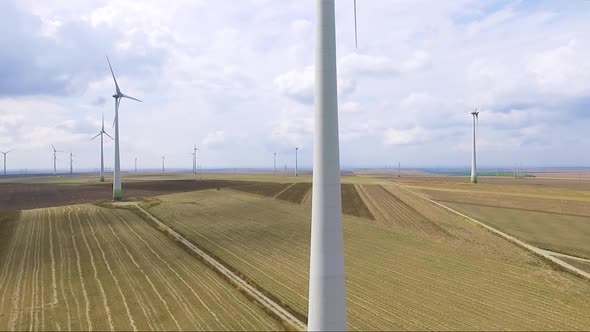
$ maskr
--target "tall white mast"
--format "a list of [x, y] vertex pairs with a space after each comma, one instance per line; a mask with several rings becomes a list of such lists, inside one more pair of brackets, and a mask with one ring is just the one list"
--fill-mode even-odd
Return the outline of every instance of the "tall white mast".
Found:
[[299, 176], [298, 175], [298, 149], [300, 148], [296, 147], [295, 152], [296, 152], [295, 155], [295, 177]]
[[338, 121], [336, 56], [335, 33], [335, 15], [334, 0], [316, 0], [316, 35], [315, 86], [314, 147], [311, 237], [309, 289], [308, 329], [312, 331], [336, 330], [343, 331], [347, 329], [343, 245], [341, 215], [342, 211], [340, 177]]
[[143, 101], [124, 94], [121, 91], [116, 80], [110, 61], [107, 56], [107, 60], [116, 88], [116, 93], [112, 96], [115, 100], [115, 116], [114, 120], [115, 134], [115, 152], [113, 184], [113, 200], [121, 200], [122, 196], [120, 165], [119, 138], [119, 129], [118, 112], [121, 99], [125, 98], [141, 102]]
[[7, 171], [6, 164], [7, 154], [11, 152], [12, 151], [14, 150], [10, 150], [5, 152], [0, 152], [3, 154], [4, 160], [3, 159], [4, 169], [3, 174], [6, 175], [7, 175]]
[[471, 183], [477, 183], [477, 179], [476, 158], [476, 123], [478, 120], [478, 115], [479, 113], [476, 108], [475, 111], [471, 113], [473, 118], [473, 136], [472, 157], [471, 178]]

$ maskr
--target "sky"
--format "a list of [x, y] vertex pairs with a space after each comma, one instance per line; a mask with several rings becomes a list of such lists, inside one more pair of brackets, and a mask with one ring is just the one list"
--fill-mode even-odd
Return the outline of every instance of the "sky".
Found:
[[[299, 147], [299, 167], [312, 166], [314, 94], [315, 0], [146, 0], [1, 0], [0, 5], [0, 150], [16, 149], [7, 156], [9, 170], [52, 168], [52, 145], [65, 152], [58, 155], [58, 169], [69, 168], [69, 151], [75, 155], [74, 168], [98, 169], [100, 142], [89, 139], [99, 132], [103, 112], [107, 132], [113, 136], [114, 86], [105, 56], [109, 55], [122, 92], [145, 102], [123, 100], [120, 107], [121, 167], [131, 169], [137, 156], [139, 168], [159, 168], [165, 154], [167, 167], [192, 168], [192, 146], [199, 148], [199, 163], [203, 168], [272, 167], [275, 151], [279, 168], [294, 166], [295, 147]], [[358, 48], [354, 45], [353, 0], [336, 0], [336, 23], [341, 167], [397, 166], [408, 167], [469, 167], [471, 158], [472, 111], [476, 106], [480, 111], [478, 130], [478, 165], [485, 167], [510, 167], [519, 162], [529, 166], [590, 166], [590, 19], [590, 1], [357, 0]], [[112, 168], [114, 149], [109, 138], [105, 143], [106, 166]]]

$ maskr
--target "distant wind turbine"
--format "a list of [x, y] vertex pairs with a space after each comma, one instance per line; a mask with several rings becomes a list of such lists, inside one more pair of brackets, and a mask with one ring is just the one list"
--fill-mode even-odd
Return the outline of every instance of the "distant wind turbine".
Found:
[[165, 156], [162, 156], [162, 173], [166, 172], [165, 171]]
[[296, 152], [295, 155], [295, 177], [299, 176], [298, 175], [298, 149], [300, 148], [296, 147], [295, 152]]
[[101, 150], [100, 148], [101, 154], [101, 158], [100, 177], [100, 182], [104, 182], [105, 181], [104, 176], [104, 150], [103, 145], [104, 141], [103, 139], [103, 135], [107, 135], [109, 137], [114, 140], [105, 130], [104, 127], [104, 114], [103, 112], [102, 119], [102, 125], [101, 129], [97, 135], [90, 139], [93, 140], [99, 136], [100, 136]]
[[73, 174], [73, 158], [74, 156], [72, 152], [70, 152], [70, 174]]
[[196, 174], [197, 172], [197, 152], [198, 150], [195, 143], [194, 147], [192, 155], [193, 155], [193, 174]]
[[[343, 331], [347, 329], [345, 280], [342, 226], [342, 209], [340, 175], [337, 82], [335, 22], [335, 0], [316, 0], [315, 108], [314, 124], [312, 207], [309, 286], [308, 331]], [[356, 0], [355, 3], [355, 22], [356, 20]]]
[[56, 148], [52, 145], [51, 145], [53, 149], [53, 161], [54, 171], [53, 173], [55, 177], [57, 173], [56, 170], [56, 158], [57, 160], [56, 154], [59, 152], [65, 152], [61, 150], [56, 150]]
[[122, 93], [119, 87], [114, 74], [108, 55], [107, 60], [116, 88], [116, 92], [113, 96], [115, 99], [115, 116], [113, 124], [115, 128], [115, 165], [113, 181], [113, 200], [121, 200], [122, 196], [120, 165], [119, 140], [119, 131], [118, 112], [121, 99], [125, 98], [137, 101], [142, 102], [141, 100], [131, 97]]
[[274, 174], [275, 176], [277, 172], [276, 169], [276, 154], [278, 153], [274, 152], [274, 160], [273, 164], [274, 170]]
[[135, 173], [137, 173], [137, 157], [135, 157]]
[[1, 152], [0, 150], [0, 153], [2, 153], [4, 158], [4, 170], [3, 174], [6, 175], [7, 173], [6, 168], [6, 164], [7, 154], [15, 150], [13, 149], [5, 152]]
[[473, 118], [473, 136], [472, 157], [471, 178], [471, 183], [477, 183], [477, 179], [476, 158], [476, 129], [478, 122], [478, 118], [479, 112], [476, 107], [476, 109], [471, 114]]

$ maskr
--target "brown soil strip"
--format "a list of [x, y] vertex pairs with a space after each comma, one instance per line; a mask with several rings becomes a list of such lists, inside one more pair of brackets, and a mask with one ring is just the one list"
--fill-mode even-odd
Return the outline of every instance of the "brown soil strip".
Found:
[[357, 191], [356, 187], [352, 184], [341, 184], [342, 208], [342, 213], [350, 215], [368, 219], [375, 220], [375, 218]]
[[302, 204], [302, 202], [308, 193], [311, 189], [311, 183], [295, 183], [279, 194], [274, 198], [281, 200], [290, 202], [298, 204]]

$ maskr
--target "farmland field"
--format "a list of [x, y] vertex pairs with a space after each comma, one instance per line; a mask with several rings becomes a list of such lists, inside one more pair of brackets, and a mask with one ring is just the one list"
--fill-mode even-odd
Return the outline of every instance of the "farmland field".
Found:
[[417, 179], [398, 181], [409, 189], [417, 191], [432, 199], [540, 248], [570, 255], [590, 258], [590, 245], [587, 239], [590, 237], [590, 191], [584, 189], [590, 182], [564, 179], [499, 179], [495, 182], [488, 179], [488, 183], [473, 185], [466, 183], [440, 181], [443, 178], [422, 180]]
[[196, 330], [271, 330], [282, 329], [281, 325], [244, 296], [213, 271], [135, 214], [128, 210], [103, 208], [92, 205], [75, 205], [65, 207], [29, 210], [4, 216], [0, 221], [0, 330]]
[[[98, 202], [110, 201], [112, 196], [112, 185], [107, 183], [88, 185], [25, 183], [0, 183], [0, 209], [28, 209]], [[136, 181], [123, 184], [124, 199], [140, 199], [151, 196], [172, 193], [218, 188], [228, 188], [268, 196], [273, 196], [290, 184], [285, 183], [265, 182], [220, 180], [154, 180], [150, 181]]]
[[[375, 220], [344, 215], [345, 259], [349, 329], [439, 329], [488, 330], [511, 329], [527, 330], [590, 329], [590, 283], [566, 272], [556, 270], [536, 256], [457, 216], [395, 186], [390, 185], [377, 188], [369, 187], [362, 198], [373, 197]], [[239, 273], [300, 316], [305, 317], [307, 310], [307, 295], [310, 219], [309, 207], [262, 196], [221, 189], [159, 196], [157, 203], [146, 205], [149, 212]], [[396, 206], [404, 206], [409, 217], [422, 225], [403, 224], [404, 217], [395, 215], [397, 210], [389, 207], [393, 195]], [[388, 213], [393, 221], [387, 225], [384, 221]]]
[[295, 184], [277, 196], [276, 198], [282, 200], [298, 204], [301, 204], [303, 200], [308, 193], [311, 189], [311, 183], [295, 183]]
[[590, 258], [590, 218], [577, 216], [540, 212], [466, 204], [460, 203], [448, 203], [444, 204], [463, 213], [536, 246], [543, 249], [564, 253], [576, 256]]

